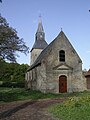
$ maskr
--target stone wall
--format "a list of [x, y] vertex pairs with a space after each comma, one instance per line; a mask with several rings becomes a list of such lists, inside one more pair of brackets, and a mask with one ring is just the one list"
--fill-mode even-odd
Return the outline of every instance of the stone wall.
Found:
[[31, 81], [32, 83], [31, 75], [32, 77], [31, 72], [33, 71], [28, 71], [25, 75], [25, 88], [27, 89], [31, 89]]
[[33, 49], [31, 52], [30, 61], [30, 65], [32, 65], [35, 61], [42, 51], [44, 49]]
[[47, 81], [46, 80], [46, 68], [45, 64], [42, 63], [42, 65], [37, 67], [37, 90], [39, 90], [43, 92], [46, 92]]

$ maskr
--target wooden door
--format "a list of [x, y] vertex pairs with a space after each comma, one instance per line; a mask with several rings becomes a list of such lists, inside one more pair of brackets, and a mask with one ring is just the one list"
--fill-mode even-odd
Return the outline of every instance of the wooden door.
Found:
[[60, 93], [64, 93], [67, 92], [67, 77], [63, 75], [59, 77], [59, 91]]

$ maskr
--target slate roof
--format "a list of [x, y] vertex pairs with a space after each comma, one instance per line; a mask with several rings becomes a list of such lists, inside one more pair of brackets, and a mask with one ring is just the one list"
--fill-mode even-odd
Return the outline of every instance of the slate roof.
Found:
[[46, 41], [44, 40], [36, 40], [32, 48], [33, 49], [45, 49], [47, 46], [48, 45]]
[[39, 19], [38, 27], [37, 32], [44, 32], [44, 29], [43, 28], [41, 19]]

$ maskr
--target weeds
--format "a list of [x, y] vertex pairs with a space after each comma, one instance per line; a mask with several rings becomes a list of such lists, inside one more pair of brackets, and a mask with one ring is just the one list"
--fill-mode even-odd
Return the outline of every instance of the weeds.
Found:
[[84, 96], [79, 97], [73, 96], [75, 97], [69, 97], [68, 100], [67, 100], [62, 104], [58, 104], [53, 106], [49, 108], [49, 112], [53, 113], [54, 116], [60, 118], [58, 119], [67, 120], [90, 120], [90, 95], [86, 96], [83, 94]]

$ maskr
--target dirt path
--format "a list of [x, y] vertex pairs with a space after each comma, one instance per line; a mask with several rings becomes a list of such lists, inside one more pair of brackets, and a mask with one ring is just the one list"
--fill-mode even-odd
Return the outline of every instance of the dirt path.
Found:
[[48, 99], [50, 100], [46, 100], [32, 101], [31, 100], [21, 101], [8, 103], [4, 103], [0, 104], [0, 120], [57, 120], [54, 118], [49, 114], [45, 112], [45, 108], [46, 108], [51, 105], [57, 103], [62, 102], [65, 100], [63, 99]]

